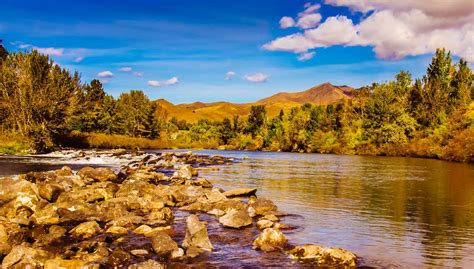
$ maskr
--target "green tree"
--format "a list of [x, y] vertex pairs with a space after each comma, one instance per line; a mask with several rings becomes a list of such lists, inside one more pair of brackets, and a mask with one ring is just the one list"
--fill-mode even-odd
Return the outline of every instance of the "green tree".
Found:
[[70, 131], [70, 123], [71, 117], [79, 105], [80, 96], [78, 95], [82, 90], [78, 73], [71, 75], [68, 70], [61, 68], [50, 60], [48, 56], [40, 54], [35, 50], [30, 53], [10, 53], [0, 66], [0, 97], [7, 112], [7, 116], [12, 128], [31, 141], [33, 147], [39, 152], [44, 152], [52, 149], [58, 144], [61, 138]]
[[266, 120], [266, 110], [264, 105], [254, 105], [256, 106], [251, 106], [250, 114], [249, 114], [247, 122], [247, 132], [251, 134], [253, 138], [257, 135], [265, 124]]

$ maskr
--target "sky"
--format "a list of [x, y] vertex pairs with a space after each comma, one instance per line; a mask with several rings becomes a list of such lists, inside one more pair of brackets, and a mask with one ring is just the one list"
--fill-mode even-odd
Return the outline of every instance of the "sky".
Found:
[[78, 71], [85, 83], [95, 78], [101, 80], [107, 92], [116, 97], [121, 93], [134, 89], [141, 89], [152, 99], [164, 98], [174, 103], [228, 101], [240, 103], [255, 101], [281, 91], [302, 91], [324, 82], [355, 87], [390, 80], [401, 70], [409, 70], [415, 78], [422, 76], [436, 48], [444, 47], [452, 51], [455, 59], [460, 56], [472, 63], [474, 59], [474, 2], [470, 0], [397, 0], [325, 0], [308, 2], [308, 0], [243, 0], [237, 1], [213, 0], [160, 0], [86, 1], [2, 0], [0, 7], [0, 37], [8, 51], [28, 51], [34, 49], [51, 57], [62, 67]]

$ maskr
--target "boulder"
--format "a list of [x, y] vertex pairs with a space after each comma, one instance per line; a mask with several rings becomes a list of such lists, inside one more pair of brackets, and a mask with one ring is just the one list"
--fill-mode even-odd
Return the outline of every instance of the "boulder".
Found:
[[33, 248], [20, 245], [16, 245], [18, 246], [13, 247], [9, 254], [4, 258], [2, 264], [2, 268], [10, 268], [14, 267], [23, 268], [42, 268], [47, 260], [52, 259], [54, 255], [44, 250], [38, 249]]
[[178, 170], [173, 173], [173, 178], [179, 178], [190, 179], [194, 176], [198, 176], [198, 171], [190, 165], [184, 165]]
[[339, 248], [328, 248], [310, 244], [298, 246], [290, 250], [289, 253], [292, 258], [300, 261], [311, 262], [318, 266], [327, 267], [356, 267], [357, 263], [357, 256], [353, 253], [349, 251]]
[[5, 221], [0, 221], [0, 256], [8, 254], [11, 250], [14, 245], [21, 244], [26, 239], [28, 235], [27, 231], [22, 229], [19, 224], [12, 223]]
[[250, 217], [245, 209], [235, 210], [236, 209], [232, 209], [229, 211], [223, 216], [219, 218], [219, 221], [224, 227], [239, 228], [251, 225], [252, 223], [252, 218]]
[[209, 239], [207, 230], [206, 226], [204, 222], [200, 222], [198, 217], [195, 215], [189, 215], [186, 220], [186, 234], [182, 245], [185, 249], [193, 246], [208, 251], [212, 251], [213, 246]]
[[37, 185], [38, 187], [39, 195], [44, 199], [48, 200], [49, 202], [53, 202], [56, 200], [60, 193], [64, 191], [64, 189], [60, 184], [56, 183], [38, 183]]
[[212, 189], [211, 191], [207, 191], [205, 194], [208, 200], [208, 202], [213, 203], [227, 200], [227, 197], [223, 194], [217, 189]]
[[234, 189], [224, 192], [223, 194], [227, 197], [229, 198], [234, 197], [244, 197], [254, 195], [256, 194], [257, 190], [256, 188], [236, 188], [238, 189]]
[[254, 209], [256, 215], [262, 215], [262, 216], [266, 215], [275, 211], [277, 211], [277, 207], [272, 201], [268, 199], [262, 198], [251, 197], [248, 202], [248, 205]]
[[101, 182], [109, 181], [113, 181], [117, 180], [117, 176], [111, 169], [107, 168], [99, 168], [85, 167], [80, 170], [79, 170], [77, 174], [83, 178], [86, 179], [90, 179]]
[[253, 242], [253, 248], [255, 249], [259, 249], [263, 251], [272, 251], [284, 248], [286, 245], [288, 240], [287, 239], [282, 232], [276, 229], [270, 228], [266, 228]]
[[37, 225], [51, 225], [58, 224], [59, 222], [59, 216], [57, 213], [57, 207], [53, 204], [47, 204], [46, 206], [36, 211], [31, 217], [32, 222]]
[[172, 255], [170, 254], [178, 250], [178, 246], [176, 242], [167, 234], [163, 232], [156, 232], [151, 239], [153, 250], [160, 256], [167, 256]]
[[96, 235], [101, 229], [98, 223], [94, 221], [88, 221], [90, 222], [85, 222], [80, 224], [72, 229], [69, 233], [78, 238], [87, 239], [92, 237]]

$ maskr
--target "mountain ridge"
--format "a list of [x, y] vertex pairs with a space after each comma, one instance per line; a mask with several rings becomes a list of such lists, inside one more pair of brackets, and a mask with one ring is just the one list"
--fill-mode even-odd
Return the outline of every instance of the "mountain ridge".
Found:
[[251, 106], [256, 105], [265, 105], [269, 117], [273, 117], [279, 114], [280, 110], [287, 111], [294, 107], [307, 103], [318, 105], [325, 105], [352, 98], [354, 92], [354, 88], [345, 85], [341, 86], [335, 86], [330, 83], [323, 83], [304, 91], [298, 92], [281, 92], [259, 100], [253, 103], [244, 103], [240, 104], [223, 101], [207, 103], [201, 102], [195, 102], [187, 104], [174, 104], [164, 99], [159, 99], [154, 102], [165, 110], [170, 118], [175, 117], [179, 120], [185, 120], [188, 122], [196, 122], [201, 119], [216, 120], [222, 120], [225, 118], [231, 118], [235, 115], [241, 116], [245, 116], [249, 114]]

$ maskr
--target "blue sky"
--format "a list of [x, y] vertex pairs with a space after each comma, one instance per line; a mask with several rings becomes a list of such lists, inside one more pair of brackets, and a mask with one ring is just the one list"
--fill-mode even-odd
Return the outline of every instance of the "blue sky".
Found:
[[[311, 12], [322, 18], [311, 27], [318, 28], [330, 17], [343, 16], [356, 25], [376, 14], [389, 10], [393, 12], [403, 12], [388, 6], [372, 8], [340, 4], [337, 0], [316, 1], [282, 0], [237, 1], [209, 0], [197, 0], [80, 1], [2, 0], [0, 12], [0, 36], [8, 50], [28, 50], [34, 48], [50, 54], [55, 61], [63, 67], [79, 71], [84, 82], [96, 78], [103, 80], [107, 93], [117, 96], [122, 92], [141, 88], [151, 99], [164, 98], [175, 103], [187, 103], [197, 101], [216, 101], [251, 102], [280, 91], [301, 91], [326, 81], [339, 85], [345, 84], [357, 87], [374, 82], [389, 80], [400, 70], [409, 70], [416, 77], [421, 76], [430, 60], [432, 49], [419, 50], [398, 55], [389, 52], [392, 47], [377, 49], [378, 40], [362, 41], [319, 40], [307, 48], [300, 49], [278, 43], [270, 45], [272, 41], [305, 32], [302, 27], [294, 26], [283, 29], [279, 22], [283, 16], [293, 17], [296, 23], [308, 7], [319, 5]], [[306, 53], [312, 58], [304, 61], [297, 58]], [[404, 47], [397, 46], [397, 51], [405, 51]], [[331, 32], [336, 34], [340, 31], [335, 27]], [[413, 7], [425, 12], [425, 7]]]

